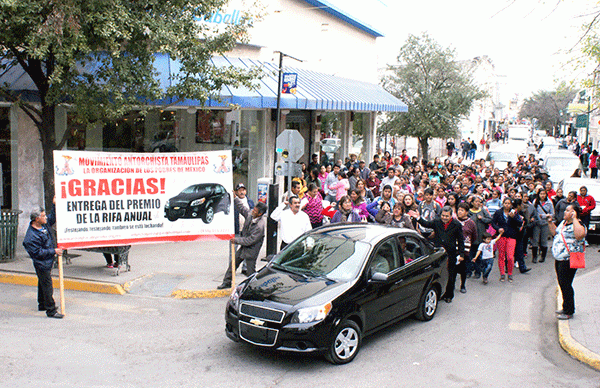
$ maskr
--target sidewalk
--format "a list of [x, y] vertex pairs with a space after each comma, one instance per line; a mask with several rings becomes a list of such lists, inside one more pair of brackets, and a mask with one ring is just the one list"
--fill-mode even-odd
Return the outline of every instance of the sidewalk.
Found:
[[[106, 262], [102, 254], [73, 249], [68, 251], [68, 255], [79, 255], [72, 258], [70, 264], [65, 263], [63, 267], [65, 282], [65, 289], [116, 294], [129, 293], [150, 296], [169, 296], [179, 298], [222, 297], [230, 294], [230, 289], [220, 290], [215, 289], [221, 282], [230, 260], [229, 241], [197, 241], [159, 244], [133, 245], [129, 254], [130, 271], [126, 271], [122, 265], [118, 277], [115, 269], [106, 268]], [[37, 286], [37, 279], [31, 260], [23, 247], [21, 238], [17, 244], [16, 261], [0, 263], [0, 283], [7, 283]], [[257, 270], [266, 263], [259, 260], [266, 256], [264, 244], [257, 265]], [[241, 272], [241, 265], [236, 274], [236, 284], [246, 278]], [[58, 269], [53, 269], [53, 278], [58, 289]]]
[[[573, 283], [575, 294], [576, 312], [571, 320], [558, 321], [558, 327], [559, 341], [563, 349], [574, 358], [600, 371], [600, 300], [597, 294], [597, 286], [600, 281], [600, 268], [588, 272], [578, 271]], [[559, 309], [562, 308], [562, 296], [557, 286], [557, 305]]]

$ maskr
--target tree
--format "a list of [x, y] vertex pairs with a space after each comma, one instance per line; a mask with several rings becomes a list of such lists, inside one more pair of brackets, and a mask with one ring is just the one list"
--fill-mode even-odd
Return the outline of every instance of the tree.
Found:
[[468, 71], [455, 60], [454, 50], [443, 48], [425, 33], [420, 37], [410, 35], [400, 51], [397, 65], [388, 65], [388, 74], [382, 78], [383, 87], [408, 105], [408, 113], [391, 113], [385, 120], [384, 126], [396, 135], [417, 137], [423, 158], [428, 159], [428, 139], [433, 138], [446, 138], [458, 136], [460, 120], [468, 114], [474, 101], [485, 97], [485, 93], [477, 87]]
[[561, 121], [561, 111], [566, 119], [566, 109], [569, 103], [575, 98], [577, 91], [571, 88], [566, 83], [561, 83], [556, 91], [539, 91], [529, 98], [525, 100], [519, 112], [519, 118], [527, 118], [531, 120], [536, 119], [538, 123], [539, 128], [554, 135], [556, 130], [560, 127]]
[[[236, 68], [218, 68], [209, 61], [212, 55], [226, 52], [247, 39], [246, 31], [251, 22], [249, 15], [240, 18], [238, 24], [230, 24], [222, 31], [215, 31], [201, 20], [214, 14], [222, 8], [227, 0], [21, 0], [0, 2], [0, 17], [3, 27], [0, 31], [0, 69], [3, 73], [20, 66], [32, 80], [37, 90], [39, 104], [30, 103], [16, 91], [4, 87], [0, 88], [1, 97], [19, 106], [30, 118], [38, 129], [43, 150], [45, 203], [50, 206], [53, 194], [53, 150], [61, 149], [68, 139], [69, 131], [59, 140], [55, 135], [55, 112], [58, 104], [68, 104], [70, 113], [80, 123], [89, 123], [104, 118], [117, 118], [135, 108], [144, 111], [152, 102], [170, 98], [180, 99], [187, 98], [203, 101], [226, 85], [250, 87], [259, 71], [242, 72]], [[182, 66], [172, 85], [164, 90], [161, 86], [153, 62], [157, 53], [167, 54]]]

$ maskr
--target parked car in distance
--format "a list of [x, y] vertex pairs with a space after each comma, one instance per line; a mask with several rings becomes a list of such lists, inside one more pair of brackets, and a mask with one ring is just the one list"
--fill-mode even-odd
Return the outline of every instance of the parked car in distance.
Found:
[[363, 337], [412, 315], [423, 321], [431, 320], [436, 312], [441, 291], [448, 278], [447, 255], [443, 248], [436, 248], [428, 241], [412, 230], [379, 225], [342, 223], [320, 227], [304, 234], [271, 259], [267, 265], [236, 287], [227, 303], [225, 312], [226, 334], [230, 339], [265, 348], [304, 353], [313, 352], [323, 354], [333, 364], [343, 364], [352, 361], [359, 351]]
[[221, 184], [213, 183], [202, 183], [189, 186], [176, 196], [171, 198], [165, 203], [164, 212], [165, 217], [170, 221], [175, 221], [181, 218], [201, 218], [204, 223], [208, 224], [212, 222], [215, 214], [221, 211], [229, 215], [231, 203], [231, 196]]
[[514, 166], [518, 161], [520, 155], [527, 155], [527, 143], [520, 141], [518, 141], [514, 143], [505, 144], [490, 150], [486, 156], [486, 161], [494, 161], [494, 167], [504, 171], [507, 166], [510, 161]]
[[[557, 187], [562, 189], [565, 196], [571, 191], [575, 191], [579, 194], [581, 186], [585, 186], [588, 190], [588, 194], [592, 196], [596, 201], [600, 200], [600, 181], [596, 179], [584, 178], [565, 178], [564, 180], [560, 181]], [[596, 235], [600, 234], [600, 207], [598, 206], [590, 213], [590, 222], [588, 232], [588, 234], [592, 234]], [[556, 220], [559, 222], [563, 220]]]
[[322, 140], [321, 141], [321, 148], [325, 153], [332, 154], [336, 152], [341, 146], [341, 139], [333, 138], [326, 138]]
[[571, 177], [578, 168], [581, 172], [582, 177], [587, 176], [578, 157], [568, 150], [557, 149], [548, 152], [543, 160], [542, 167], [548, 172], [550, 180], [555, 184], [566, 178]]

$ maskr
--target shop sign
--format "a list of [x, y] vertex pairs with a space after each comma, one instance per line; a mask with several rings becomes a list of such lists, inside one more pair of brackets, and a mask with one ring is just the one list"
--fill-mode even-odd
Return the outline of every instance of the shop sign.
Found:
[[203, 239], [229, 239], [233, 237], [233, 214], [232, 203], [233, 195], [231, 150], [223, 151], [180, 153], [120, 153], [73, 151], [54, 151], [55, 186], [58, 245], [63, 248], [79, 248], [196, 240]]

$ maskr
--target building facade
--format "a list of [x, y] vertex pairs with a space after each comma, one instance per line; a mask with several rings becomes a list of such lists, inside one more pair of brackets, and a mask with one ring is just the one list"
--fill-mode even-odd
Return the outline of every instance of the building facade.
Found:
[[[376, 114], [381, 111], [406, 111], [406, 105], [378, 86], [376, 49], [377, 39], [381, 33], [324, 1], [305, 0], [264, 0], [264, 18], [253, 27], [249, 43], [240, 45], [224, 56], [212, 58], [216, 66], [262, 67], [264, 75], [257, 90], [222, 89], [217, 99], [206, 101], [184, 101], [166, 109], [151, 110], [145, 117], [134, 111], [111, 124], [87, 129], [73, 122], [66, 107], [59, 107], [56, 112], [56, 135], [59, 139], [67, 130], [70, 134], [66, 149], [119, 152], [178, 152], [220, 150], [231, 150], [234, 160], [234, 184], [245, 183], [249, 196], [256, 200], [258, 178], [274, 178], [273, 166], [279, 157], [275, 152], [278, 67], [279, 51], [300, 61], [285, 56], [282, 71], [298, 74], [297, 94], [283, 94], [281, 100], [281, 124], [279, 130], [297, 129], [304, 139], [304, 154], [299, 161], [309, 162], [311, 153], [321, 154], [320, 140], [333, 137], [341, 140], [341, 145], [333, 157], [337, 160], [348, 154], [359, 143], [362, 158], [370, 159], [376, 150]], [[28, 224], [27, 214], [29, 210], [43, 203], [42, 152], [39, 135], [34, 124], [25, 113], [12, 104], [0, 105], [0, 162], [2, 166], [3, 208], [23, 209], [19, 230], [23, 234]], [[234, 23], [237, 15], [246, 10], [242, 2], [232, 1], [228, 8], [205, 18], [204, 23]], [[173, 80], [173, 63], [168, 57], [158, 55], [155, 64], [164, 84]], [[16, 76], [2, 81], [30, 91], [35, 90], [23, 73]]]

